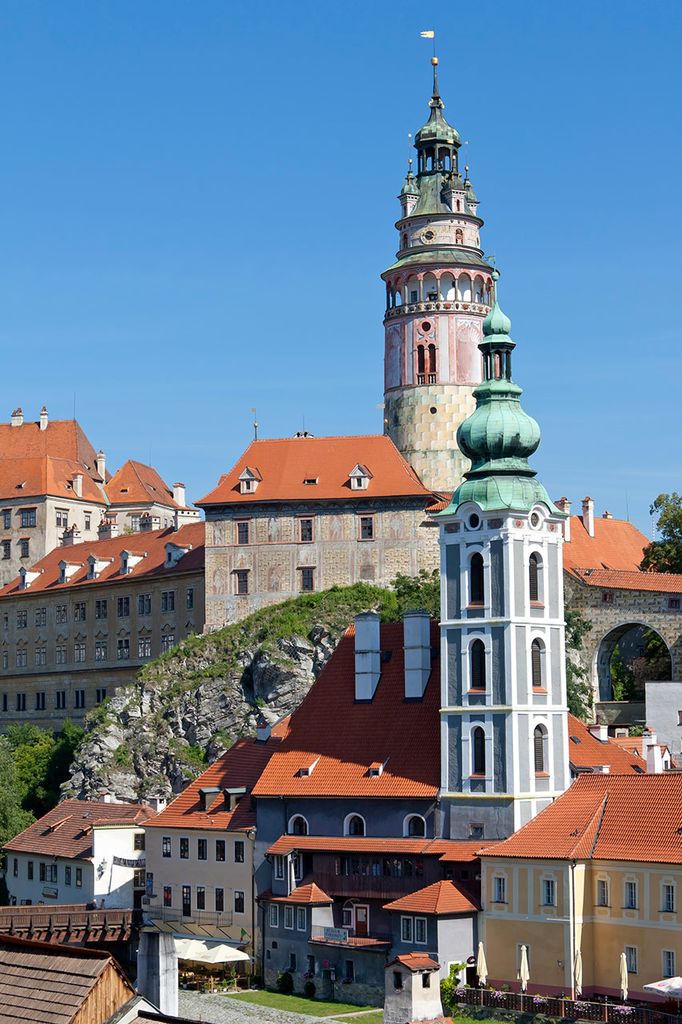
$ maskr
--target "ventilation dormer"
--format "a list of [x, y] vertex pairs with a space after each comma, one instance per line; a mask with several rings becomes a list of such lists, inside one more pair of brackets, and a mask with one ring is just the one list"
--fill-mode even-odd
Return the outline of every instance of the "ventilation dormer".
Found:
[[369, 470], [361, 464], [356, 464], [349, 475], [351, 490], [367, 490], [372, 476]]
[[383, 773], [386, 765], [386, 761], [382, 762], [377, 761], [370, 764], [367, 773], [370, 778], [380, 777]]
[[167, 542], [165, 545], [166, 556], [164, 564], [166, 568], [174, 568], [182, 558], [192, 549], [192, 545], [188, 545], [184, 546], [178, 545], [173, 542]]
[[259, 483], [263, 479], [259, 471], [246, 466], [239, 477], [239, 485], [240, 493], [245, 494], [250, 494], [255, 492]]
[[97, 579], [103, 570], [113, 562], [113, 558], [107, 558], [105, 559], [99, 558], [95, 555], [90, 555], [88, 558], [88, 579]]
[[146, 553], [142, 554], [136, 554], [125, 550], [120, 553], [120, 571], [121, 575], [128, 575], [135, 567], [140, 562], [146, 557]]
[[62, 560], [58, 564], [60, 573], [59, 578], [59, 583], [68, 583], [74, 575], [82, 568], [82, 563], [70, 563]]
[[299, 777], [308, 777], [312, 775], [319, 761], [319, 756], [312, 761], [310, 763], [299, 768], [298, 773]]
[[34, 571], [28, 570], [22, 566], [19, 570], [19, 589], [28, 589], [33, 582], [40, 576], [42, 571]]
[[224, 808], [227, 811], [234, 811], [241, 800], [246, 795], [247, 791], [246, 786], [240, 786], [238, 787], [228, 787], [223, 789], [225, 805]]

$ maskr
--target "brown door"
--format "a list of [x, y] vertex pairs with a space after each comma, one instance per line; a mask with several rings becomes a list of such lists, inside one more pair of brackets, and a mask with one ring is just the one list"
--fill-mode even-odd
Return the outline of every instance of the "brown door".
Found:
[[355, 935], [359, 937], [364, 937], [368, 936], [368, 926], [369, 908], [365, 905], [355, 905]]

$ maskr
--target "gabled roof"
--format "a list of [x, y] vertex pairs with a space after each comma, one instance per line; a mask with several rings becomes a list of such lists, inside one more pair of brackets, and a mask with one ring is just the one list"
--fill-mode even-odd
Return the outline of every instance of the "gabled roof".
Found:
[[100, 825], [134, 826], [146, 824], [155, 812], [146, 805], [127, 803], [107, 803], [98, 801], [68, 800], [61, 803], [4, 845], [4, 849], [11, 852], [21, 852], [73, 859], [86, 859], [92, 856], [93, 826]]
[[[256, 823], [255, 809], [251, 804], [249, 793], [269, 760], [280, 746], [281, 738], [286, 732], [288, 718], [273, 726], [269, 739], [263, 742], [250, 738], [240, 739], [197, 778], [186, 789], [152, 820], [148, 823], [147, 827], [195, 829], [236, 830], [252, 828]], [[214, 789], [221, 791], [227, 787], [246, 787], [247, 792], [233, 811], [226, 811], [223, 798], [218, 797], [215, 805], [207, 810], [202, 810], [200, 789]]]
[[155, 503], [174, 509], [180, 508], [173, 496], [173, 491], [163, 480], [155, 468], [133, 460], [128, 460], [109, 480], [106, 490], [112, 507]]
[[682, 864], [682, 773], [624, 775], [592, 774], [580, 775], [567, 791], [511, 837], [490, 848], [481, 849], [481, 856], [545, 859], [578, 859], [611, 860], [671, 864]]
[[662, 573], [591, 568], [572, 568], [569, 574], [585, 585], [605, 589], [618, 589], [682, 595], [682, 574], [668, 574]]
[[334, 903], [333, 899], [329, 896], [314, 882], [296, 887], [288, 896], [275, 896], [269, 891], [262, 894], [259, 898], [269, 902], [288, 903], [302, 905], [326, 905]]
[[[347, 796], [433, 798], [438, 792], [440, 778], [439, 719], [439, 660], [435, 657], [423, 700], [407, 703], [404, 698], [403, 627], [401, 623], [381, 626], [381, 675], [372, 702], [355, 702], [354, 634], [352, 629], [347, 632], [299, 707], [292, 715], [280, 748], [270, 760], [254, 789], [256, 796], [338, 797]], [[386, 766], [380, 775], [369, 775], [369, 766], [379, 761]], [[432, 644], [437, 645], [437, 624], [432, 623]], [[301, 769], [314, 763], [314, 771], [302, 776]]]
[[606, 766], [615, 774], [635, 774], [646, 769], [646, 763], [610, 738], [606, 742], [602, 742], [590, 733], [588, 726], [575, 716], [568, 714], [569, 747], [568, 751], [569, 761], [574, 770], [586, 770]]
[[73, 500], [75, 496], [72, 485], [73, 476], [80, 473], [83, 477], [82, 500], [105, 506], [107, 501], [97, 469], [95, 451], [76, 420], [54, 420], [42, 431], [38, 422], [25, 422], [17, 427], [0, 423], [0, 500], [29, 498], [48, 494]]
[[[414, 496], [429, 498], [430, 492], [421, 483], [415, 473], [389, 438], [383, 434], [345, 437], [301, 437], [253, 441], [228, 473], [222, 476], [217, 486], [196, 504], [200, 506], [217, 504], [278, 502], [296, 500], [339, 500], [348, 499], [370, 501], [381, 497]], [[351, 490], [350, 473], [359, 464], [368, 469], [371, 475], [367, 489]], [[242, 494], [239, 485], [240, 478], [246, 466], [259, 475], [260, 482], [255, 492]], [[317, 481], [306, 484], [306, 480]]]
[[644, 549], [649, 543], [648, 538], [631, 523], [622, 520], [594, 517], [594, 537], [590, 537], [580, 516], [570, 516], [570, 541], [563, 546], [563, 561], [565, 569], [592, 568], [637, 571], [642, 560]]
[[[96, 585], [105, 582], [119, 583], [124, 580], [150, 576], [170, 576], [175, 573], [203, 570], [204, 563], [204, 522], [187, 524], [176, 531], [171, 528], [118, 536], [114, 538], [59, 547], [31, 566], [31, 573], [38, 573], [27, 588], [21, 590], [19, 576], [0, 590], [0, 598], [34, 594], [41, 591], [60, 592], [70, 587]], [[165, 546], [168, 542], [189, 550], [171, 566], [166, 566], [166, 553]], [[140, 557], [125, 575], [121, 574], [120, 554], [125, 551]], [[60, 583], [60, 561], [78, 567], [65, 583]], [[102, 568], [97, 577], [88, 578], [89, 556], [93, 556]]]
[[410, 971], [416, 972], [422, 970], [434, 970], [439, 969], [440, 964], [426, 953], [411, 953], [396, 956], [387, 966], [391, 966], [394, 964], [399, 963]]
[[428, 914], [442, 916], [477, 912], [481, 907], [473, 897], [461, 889], [452, 880], [441, 880], [384, 905], [384, 910]]
[[427, 856], [438, 857], [439, 861], [451, 863], [474, 863], [477, 859], [481, 841], [455, 841], [439, 839], [341, 836], [302, 836], [286, 834], [278, 838], [266, 852], [268, 856], [289, 854], [296, 851], [327, 852], [370, 854], [384, 854]]

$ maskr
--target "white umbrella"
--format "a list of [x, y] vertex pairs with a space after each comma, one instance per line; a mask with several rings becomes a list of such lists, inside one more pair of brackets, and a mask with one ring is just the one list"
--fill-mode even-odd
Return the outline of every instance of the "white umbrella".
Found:
[[521, 954], [520, 965], [518, 975], [518, 979], [521, 984], [521, 991], [525, 993], [530, 977], [529, 965], [526, 945], [521, 945]]
[[574, 974], [574, 981], [575, 995], [579, 997], [582, 993], [583, 977], [583, 966], [581, 950], [582, 949], [578, 948], [575, 955]]
[[667, 978], [654, 983], [644, 984], [643, 991], [663, 996], [668, 996], [669, 998], [682, 999], [682, 977]]
[[623, 1000], [626, 1001], [628, 997], [628, 970], [625, 952], [622, 952], [620, 956], [620, 981], [621, 995]]
[[484, 949], [483, 943], [479, 941], [476, 965], [476, 972], [481, 986], [485, 986], [486, 984], [488, 973], [488, 969]]

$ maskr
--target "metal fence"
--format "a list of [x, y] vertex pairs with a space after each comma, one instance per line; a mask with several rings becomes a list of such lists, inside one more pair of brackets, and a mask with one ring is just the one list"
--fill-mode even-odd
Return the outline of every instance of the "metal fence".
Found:
[[544, 996], [483, 989], [458, 989], [457, 996], [458, 1002], [462, 1005], [487, 1008], [533, 1014], [541, 1014], [552, 1017], [599, 1022], [606, 1024], [682, 1024], [682, 1018], [650, 1008], [604, 1001], [575, 1000], [558, 997]]

